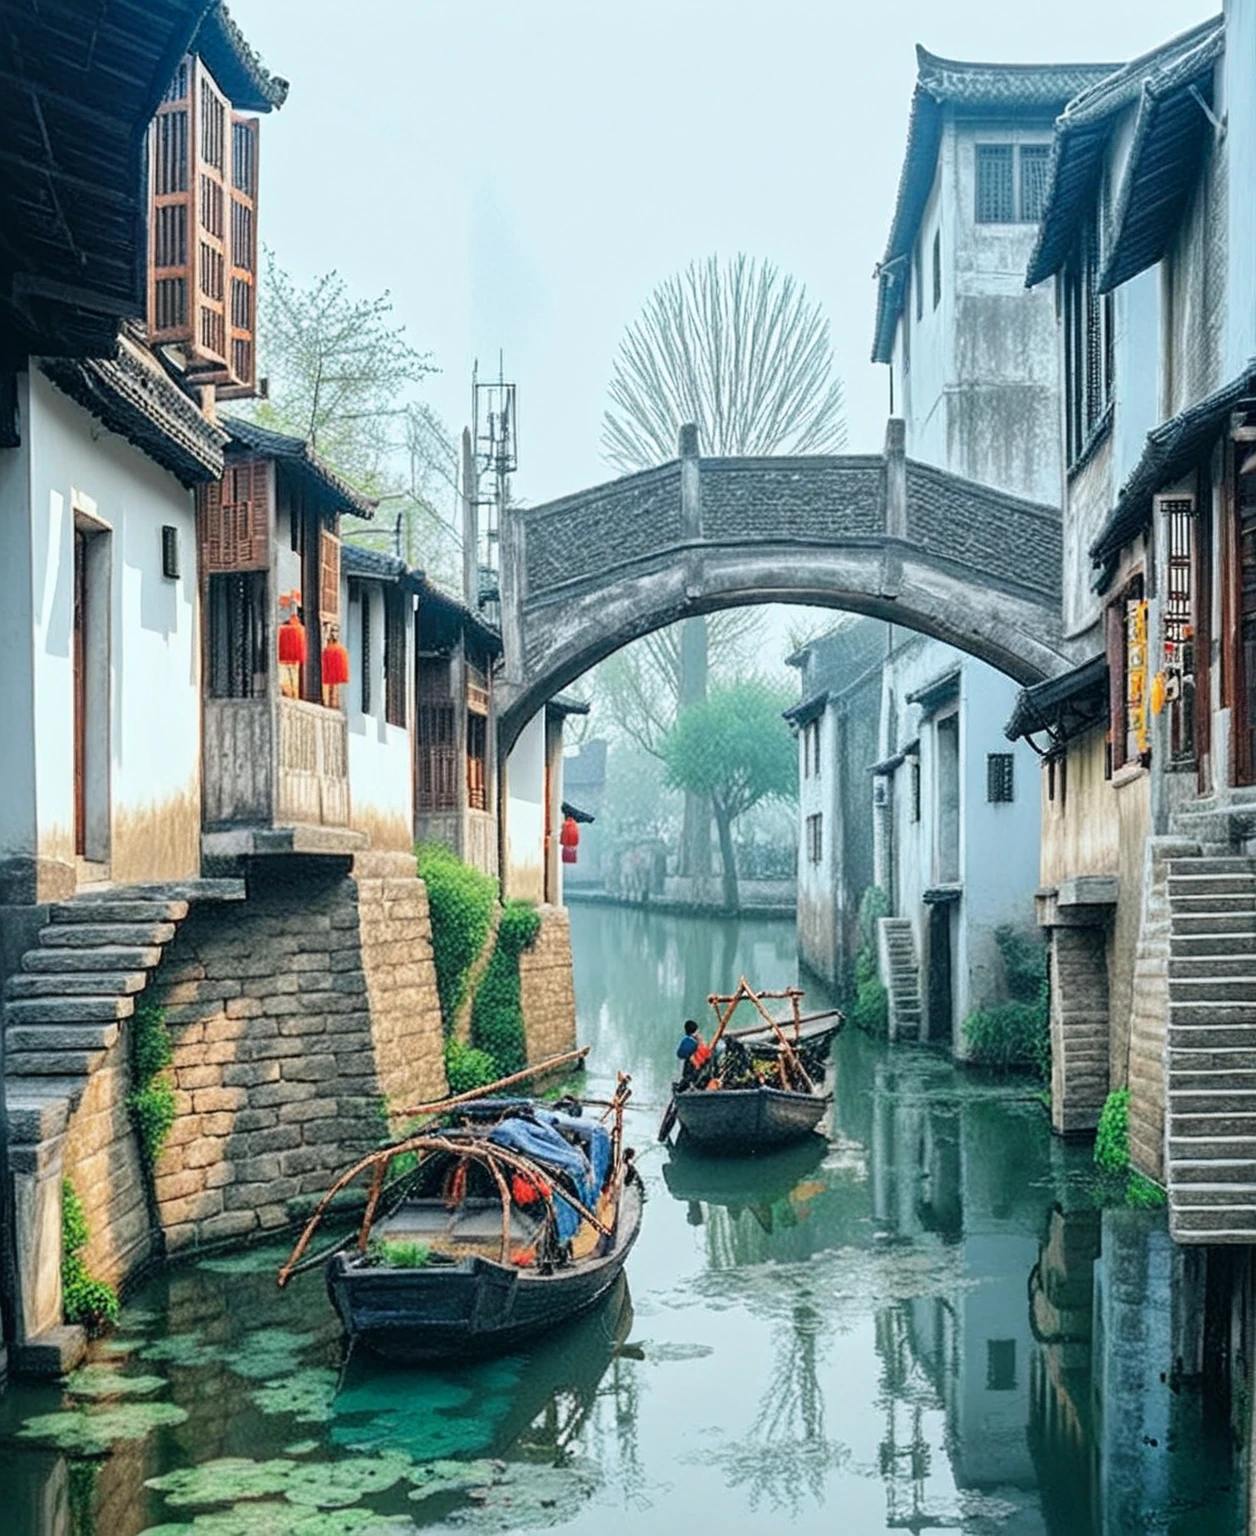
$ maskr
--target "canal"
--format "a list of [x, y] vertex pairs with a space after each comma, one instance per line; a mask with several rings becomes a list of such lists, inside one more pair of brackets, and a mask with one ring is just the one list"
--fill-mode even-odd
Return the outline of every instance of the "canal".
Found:
[[654, 1536], [716, 1528], [730, 1533], [927, 1531], [1104, 1536], [1146, 1531], [1222, 1536], [1245, 1531], [1244, 1392], [1207, 1391], [1176, 1361], [1192, 1259], [1169, 1242], [1162, 1212], [1125, 1209], [1095, 1176], [1087, 1150], [1054, 1139], [1030, 1084], [982, 1081], [921, 1050], [894, 1051], [850, 1031], [835, 1046], [833, 1110], [827, 1138], [752, 1165], [713, 1162], [657, 1147], [653, 1133], [667, 1094], [679, 1021], [742, 975], [774, 988], [797, 977], [791, 924], [687, 919], [580, 906], [572, 911], [579, 1018], [598, 1088], [631, 1070], [636, 1097], [629, 1123], [651, 1199], [626, 1278], [601, 1310], [521, 1356], [456, 1369], [390, 1370], [356, 1357], [343, 1369], [338, 1331], [317, 1273], [275, 1289], [276, 1248], [212, 1258], [157, 1274], [128, 1301], [119, 1332], [100, 1343], [70, 1388], [14, 1388], [0, 1400], [0, 1531], [21, 1536], [339, 1536], [345, 1532], [560, 1530]]

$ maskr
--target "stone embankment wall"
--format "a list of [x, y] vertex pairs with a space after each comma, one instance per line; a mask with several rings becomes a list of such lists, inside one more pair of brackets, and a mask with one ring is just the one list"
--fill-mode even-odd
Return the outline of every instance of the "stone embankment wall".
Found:
[[426, 893], [409, 854], [360, 854], [349, 869], [336, 861], [287, 859], [249, 879], [249, 899], [237, 908], [198, 911], [183, 926], [152, 981], [151, 996], [164, 1007], [173, 1042], [178, 1115], [154, 1172], [157, 1212], [170, 1252], [285, 1225], [352, 1159], [379, 1144], [388, 1129], [384, 1110], [438, 1098], [445, 1090], [441, 1027]]
[[520, 956], [521, 1002], [526, 1025], [528, 1061], [535, 1062], [574, 1048], [576, 1043], [576, 1018], [569, 914], [564, 907], [541, 906], [541, 926], [533, 946]]

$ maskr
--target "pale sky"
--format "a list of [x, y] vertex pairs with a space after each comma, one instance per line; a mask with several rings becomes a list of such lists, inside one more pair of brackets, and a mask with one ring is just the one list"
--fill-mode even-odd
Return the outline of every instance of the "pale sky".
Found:
[[288, 104], [263, 122], [261, 236], [301, 280], [335, 267], [362, 296], [390, 288], [410, 340], [440, 365], [426, 397], [453, 430], [467, 420], [472, 362], [495, 375], [499, 348], [519, 389], [520, 465], [514, 493], [535, 503], [608, 478], [598, 438], [616, 343], [655, 285], [696, 256], [745, 250], [791, 271], [825, 307], [847, 396], [850, 448], [875, 451], [883, 442], [888, 370], [869, 364], [874, 291], [870, 273], [885, 244], [904, 147], [917, 40], [940, 55], [985, 60], [1125, 60], [1216, 12], [1205, 0], [1058, 0], [1031, 7], [1013, 0], [899, 0], [893, 5], [814, 0], [635, 0], [618, 6], [592, 0], [233, 0], [232, 12], [270, 69], [292, 81]]

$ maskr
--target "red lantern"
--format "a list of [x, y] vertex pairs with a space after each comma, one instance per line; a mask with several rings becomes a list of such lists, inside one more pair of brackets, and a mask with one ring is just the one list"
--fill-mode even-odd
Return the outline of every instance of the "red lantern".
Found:
[[575, 864], [577, 860], [577, 849], [579, 842], [579, 826], [573, 817], [568, 816], [564, 819], [560, 834], [560, 841], [562, 848], [562, 862], [568, 864]]
[[298, 617], [294, 614], [279, 626], [278, 636], [279, 663], [287, 665], [304, 665], [307, 659], [307, 644], [305, 628]]
[[322, 655], [322, 683], [326, 686], [338, 686], [348, 683], [350, 674], [348, 651], [339, 641], [332, 641], [324, 647]]

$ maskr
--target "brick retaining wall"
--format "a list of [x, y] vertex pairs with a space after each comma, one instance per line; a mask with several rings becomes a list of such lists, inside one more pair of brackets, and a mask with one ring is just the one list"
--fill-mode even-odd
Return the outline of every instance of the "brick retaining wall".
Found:
[[541, 906], [541, 925], [536, 941], [520, 958], [521, 1002], [526, 1025], [528, 1061], [533, 1063], [576, 1046], [576, 1019], [569, 915], [565, 907]]

